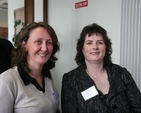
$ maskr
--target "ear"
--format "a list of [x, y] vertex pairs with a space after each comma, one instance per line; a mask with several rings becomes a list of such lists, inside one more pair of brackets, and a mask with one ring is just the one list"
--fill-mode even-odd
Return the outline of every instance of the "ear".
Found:
[[27, 50], [26, 42], [24, 40], [22, 43], [22, 47], [26, 52]]
[[82, 50], [81, 50], [84, 56], [84, 49], [83, 48], [85, 47], [82, 47]]

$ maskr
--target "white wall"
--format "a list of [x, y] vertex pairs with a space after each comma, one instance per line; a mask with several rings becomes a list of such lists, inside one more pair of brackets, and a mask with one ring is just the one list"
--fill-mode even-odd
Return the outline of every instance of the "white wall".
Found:
[[[112, 58], [113, 56], [113, 62], [119, 64], [120, 48], [120, 28], [121, 8], [121, 0], [88, 0], [88, 6], [83, 8], [77, 9], [74, 8], [74, 3], [78, 2], [83, 0], [48, 0], [48, 7], [49, 5], [48, 14], [48, 19], [49, 23], [55, 30], [57, 34], [58, 38], [60, 42], [60, 52], [56, 54], [59, 60], [57, 61], [56, 66], [52, 71], [55, 87], [56, 87], [61, 97], [61, 87], [62, 77], [64, 73], [69, 71], [77, 66], [74, 60], [76, 52], [76, 46], [77, 40], [81, 31], [84, 26], [93, 23], [97, 23], [106, 29], [108, 33], [108, 35], [111, 39], [113, 43], [113, 53]], [[9, 40], [11, 40], [14, 33], [14, 27], [13, 29], [14, 23], [14, 14], [13, 10], [24, 6], [24, 0], [14, 0], [14, 4], [12, 0], [9, 0], [8, 14], [9, 30], [9, 35], [11, 39]], [[42, 1], [40, 5], [39, 0], [35, 0], [35, 7], [37, 8], [38, 6], [38, 10], [36, 8], [35, 20], [35, 21], [39, 21], [42, 20], [41, 14], [42, 12], [42, 8], [40, 8], [42, 5]]]

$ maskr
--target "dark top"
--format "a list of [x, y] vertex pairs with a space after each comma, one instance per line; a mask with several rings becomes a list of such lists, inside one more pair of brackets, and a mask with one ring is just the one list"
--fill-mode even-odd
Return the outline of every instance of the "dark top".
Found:
[[110, 85], [109, 93], [105, 95], [103, 95], [97, 88], [98, 93], [99, 94], [85, 101], [81, 93], [92, 86], [96, 86], [94, 82], [85, 71], [85, 69], [82, 65], [73, 70], [65, 74], [64, 74], [62, 82], [61, 102], [62, 106], [62, 113], [141, 113], [141, 94], [134, 81], [131, 75], [126, 69], [114, 64], [109, 65], [111, 66], [106, 66], [105, 68], [107, 72]]
[[0, 38], [0, 74], [10, 68], [11, 63], [11, 59], [12, 49], [14, 48], [12, 44], [9, 40], [3, 39]]

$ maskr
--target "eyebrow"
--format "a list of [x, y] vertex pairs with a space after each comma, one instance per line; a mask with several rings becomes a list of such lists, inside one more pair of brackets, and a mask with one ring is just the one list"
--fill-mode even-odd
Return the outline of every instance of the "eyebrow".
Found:
[[[87, 40], [84, 41], [93, 41], [89, 39]], [[99, 41], [105, 41], [101, 39], [102, 40], [96, 40]]]
[[105, 41], [103, 40], [96, 40], [99, 41]]

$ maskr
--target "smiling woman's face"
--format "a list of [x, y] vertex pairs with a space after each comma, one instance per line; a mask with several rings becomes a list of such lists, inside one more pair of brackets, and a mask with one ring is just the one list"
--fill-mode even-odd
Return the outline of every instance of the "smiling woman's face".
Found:
[[98, 63], [103, 62], [103, 59], [105, 55], [106, 51], [106, 46], [103, 39], [102, 35], [98, 34], [94, 34], [88, 37], [88, 35], [86, 35], [86, 36], [83, 47], [82, 52], [84, 55], [86, 64], [88, 62]]
[[35, 66], [36, 65], [44, 65], [48, 60], [52, 54], [53, 48], [53, 44], [52, 39], [46, 29], [42, 27], [38, 27], [38, 28], [33, 29], [30, 33], [28, 41], [23, 44], [26, 50], [27, 52], [28, 50], [28, 54], [27, 59], [28, 64]]

